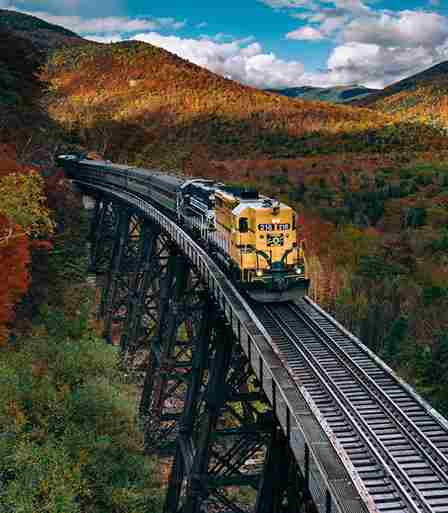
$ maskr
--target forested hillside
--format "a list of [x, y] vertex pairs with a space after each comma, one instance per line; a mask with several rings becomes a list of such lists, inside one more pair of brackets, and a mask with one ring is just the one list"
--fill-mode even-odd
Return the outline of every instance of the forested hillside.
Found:
[[448, 414], [448, 403], [446, 393], [448, 370], [446, 359], [441, 356], [448, 347], [448, 153], [435, 155], [403, 156], [401, 161], [387, 156], [346, 155], [282, 160], [244, 160], [232, 162], [215, 162], [210, 173], [222, 179], [252, 183], [267, 193], [277, 195], [290, 204], [295, 205], [299, 213], [299, 237], [304, 241], [314, 297], [338, 318], [346, 326], [359, 335], [364, 342], [401, 372], [408, 379], [420, 385], [437, 406]]
[[49, 84], [48, 103], [50, 116], [73, 134], [74, 140], [115, 160], [181, 170], [187, 173], [253, 184], [271, 195], [277, 194], [300, 211], [300, 237], [305, 241], [314, 297], [410, 380], [420, 385], [437, 406], [448, 413], [448, 402], [445, 397], [445, 362], [440, 357], [448, 345], [448, 273], [446, 265], [448, 210], [448, 156], [445, 152], [448, 140], [443, 130], [422, 121], [382, 112], [286, 98], [252, 89], [224, 79], [153, 46], [135, 42], [102, 47], [92, 46], [60, 51], [53, 55], [42, 76]]
[[324, 103], [295, 100], [250, 88], [223, 78], [154, 46], [137, 41], [107, 45], [89, 45], [57, 51], [51, 57], [42, 76], [49, 86], [47, 101], [49, 115], [73, 134], [75, 140], [106, 154], [113, 160], [183, 168], [190, 162], [200, 166], [200, 160], [250, 158], [293, 158], [299, 155], [321, 155], [330, 153], [390, 151], [399, 150], [404, 145], [411, 151], [444, 147], [446, 140], [440, 132], [428, 126], [401, 123], [386, 115], [366, 110]]
[[292, 98], [299, 98], [304, 99], [330, 102], [335, 103], [345, 103], [361, 99], [366, 97], [370, 94], [377, 92], [377, 90], [355, 85], [350, 86], [322, 87], [303, 86], [301, 87], [295, 87], [283, 89], [274, 89], [269, 91]]
[[392, 85], [379, 92], [370, 95], [364, 99], [358, 100], [354, 103], [362, 107], [368, 107], [380, 112], [392, 114], [405, 121], [419, 122], [448, 130], [448, 62], [443, 62], [431, 68]]

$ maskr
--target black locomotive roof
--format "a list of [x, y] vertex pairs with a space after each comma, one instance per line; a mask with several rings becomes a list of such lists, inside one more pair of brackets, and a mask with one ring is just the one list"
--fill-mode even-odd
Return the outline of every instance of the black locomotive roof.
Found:
[[259, 192], [253, 188], [225, 185], [218, 188], [223, 191], [233, 195], [236, 197], [243, 199], [259, 199]]

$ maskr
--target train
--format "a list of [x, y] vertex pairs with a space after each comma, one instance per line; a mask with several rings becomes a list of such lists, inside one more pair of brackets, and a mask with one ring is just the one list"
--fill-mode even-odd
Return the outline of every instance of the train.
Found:
[[237, 287], [255, 301], [265, 303], [290, 301], [301, 297], [307, 293], [310, 281], [307, 277], [305, 256], [302, 246], [297, 242], [296, 213], [291, 207], [277, 200], [260, 194], [256, 189], [229, 185], [211, 179], [193, 178], [160, 172], [154, 169], [146, 169], [99, 160], [92, 160], [83, 155], [69, 154], [56, 157], [56, 164], [63, 167], [70, 178], [87, 177], [89, 181], [116, 186], [138, 195], [156, 205], [176, 222], [201, 244], [233, 281]]

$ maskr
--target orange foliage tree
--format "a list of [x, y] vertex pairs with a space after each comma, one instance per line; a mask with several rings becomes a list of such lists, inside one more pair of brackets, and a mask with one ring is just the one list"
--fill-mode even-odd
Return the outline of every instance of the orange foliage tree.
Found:
[[7, 217], [0, 214], [0, 260], [1, 264], [0, 269], [0, 345], [4, 344], [8, 336], [8, 325], [13, 318], [14, 310], [14, 306], [27, 290], [29, 281], [28, 265], [30, 261], [30, 251], [28, 238], [21, 228], [17, 225], [13, 226]]
[[6, 146], [0, 146], [0, 269], [0, 345], [5, 343], [9, 332], [8, 328], [14, 317], [14, 306], [27, 291], [30, 280], [28, 266], [30, 262], [30, 247], [43, 238], [47, 238], [52, 234], [54, 225], [50, 217], [50, 213], [46, 206], [46, 198], [44, 192], [44, 181], [40, 174], [34, 169], [27, 169], [19, 165], [14, 158], [14, 152]]

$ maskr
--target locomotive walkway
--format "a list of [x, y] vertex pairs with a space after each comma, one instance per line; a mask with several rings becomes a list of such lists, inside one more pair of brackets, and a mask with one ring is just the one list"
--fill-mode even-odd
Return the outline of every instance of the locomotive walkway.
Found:
[[142, 381], [142, 395], [139, 412], [145, 433], [146, 451], [157, 451], [172, 456], [173, 463], [164, 513], [237, 512], [274, 513], [323, 512], [327, 513], [406, 512], [448, 513], [448, 423], [368, 349], [308, 298], [287, 304], [248, 304], [213, 260], [167, 213], [163, 213], [147, 198], [111, 184], [107, 179], [81, 172], [72, 176], [74, 185], [95, 201], [90, 237], [92, 269], [105, 277], [100, 312], [108, 337], [113, 326], [121, 326], [121, 355], [124, 365]]

